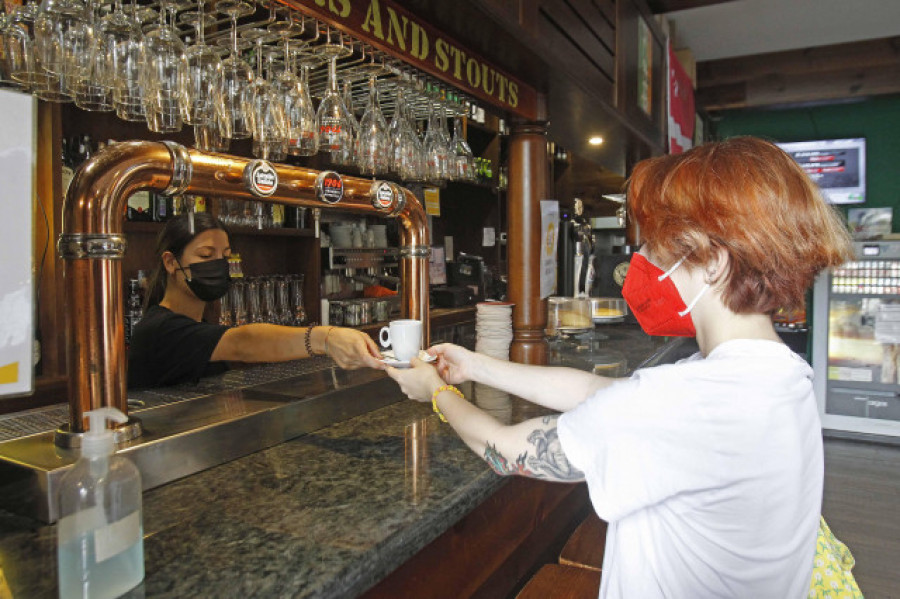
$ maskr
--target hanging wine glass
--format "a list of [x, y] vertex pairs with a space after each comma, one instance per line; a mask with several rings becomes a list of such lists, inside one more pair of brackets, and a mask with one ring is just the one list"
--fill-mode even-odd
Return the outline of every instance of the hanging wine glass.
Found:
[[252, 29], [243, 32], [241, 36], [256, 43], [257, 72], [252, 82], [244, 91], [242, 98], [242, 111], [247, 115], [253, 141], [252, 152], [254, 156], [272, 160], [283, 160], [286, 152], [287, 134], [287, 123], [281, 99], [263, 75], [263, 42], [271, 40], [272, 34], [260, 29]]
[[216, 101], [221, 113], [222, 136], [231, 139], [245, 139], [251, 136], [250, 126], [248, 116], [244, 113], [242, 101], [245, 91], [253, 81], [253, 72], [249, 65], [241, 59], [238, 44], [237, 21], [239, 17], [252, 14], [255, 10], [252, 4], [238, 0], [219, 0], [216, 5], [216, 10], [231, 17], [231, 45], [229, 57], [223, 62], [214, 86]]
[[[105, 57], [106, 64], [102, 71], [100, 84], [112, 88], [112, 103], [118, 117], [127, 121], [145, 121], [145, 114], [143, 104], [143, 90], [141, 86], [141, 44], [143, 36], [139, 22], [124, 12], [122, 0], [116, 0], [113, 12], [100, 20], [97, 30], [97, 51], [101, 59]], [[132, 4], [132, 10], [136, 11], [135, 4]]]
[[407, 85], [401, 83], [397, 90], [394, 112], [389, 130], [389, 138], [391, 142], [392, 171], [405, 181], [423, 181], [423, 151], [408, 114], [409, 108], [406, 95]]
[[[159, 28], [147, 34], [142, 43], [142, 57], [143, 65], [141, 82], [144, 89], [144, 103], [149, 131], [160, 133], [180, 132], [183, 124], [181, 109], [182, 93], [185, 65], [185, 47], [174, 28], [174, 12], [177, 6], [170, 0], [165, 0], [160, 11]], [[166, 15], [171, 12], [171, 18], [167, 20]]]
[[293, 18], [293, 13], [289, 12], [288, 19], [270, 24], [268, 29], [282, 37], [284, 60], [284, 69], [271, 83], [284, 104], [287, 132], [287, 150], [291, 155], [304, 156], [314, 155], [318, 150], [318, 129], [316, 125], [315, 112], [308, 90], [308, 69], [305, 69], [299, 78], [295, 73], [296, 56], [307, 43], [303, 40], [290, 38], [302, 35], [305, 31], [305, 18], [298, 24]]
[[359, 126], [357, 163], [362, 174], [373, 175], [387, 171], [389, 151], [389, 145], [387, 135], [388, 128], [380, 108], [374, 75], [368, 81], [369, 96], [367, 105]]
[[349, 117], [351, 144], [344, 151], [337, 155], [332, 156], [333, 160], [338, 163], [344, 165], [351, 165], [356, 163], [359, 147], [359, 123], [356, 117], [356, 112], [352, 89], [352, 80], [346, 79], [343, 84], [342, 100], [347, 110]]
[[87, 10], [85, 4], [82, 0], [42, 0], [37, 12], [34, 23], [34, 38], [36, 55], [41, 67], [50, 73], [60, 75], [67, 75], [67, 53], [73, 30], [82, 27], [87, 20]]
[[105, 112], [113, 110], [111, 88], [107, 82], [110, 78], [106, 72], [109, 64], [101, 46], [97, 3], [92, 0], [87, 0], [88, 20], [81, 26], [73, 29], [72, 42], [68, 49], [70, 66], [67, 81], [74, 96], [75, 104], [84, 110]]
[[435, 102], [431, 102], [429, 109], [428, 127], [424, 141], [427, 165], [427, 180], [434, 183], [439, 183], [447, 178], [449, 160], [448, 143], [444, 138], [438, 114], [443, 112], [443, 108], [435, 106]]
[[451, 144], [453, 151], [455, 167], [455, 179], [465, 181], [473, 181], [475, 172], [474, 163], [474, 155], [462, 132], [462, 125], [460, 116], [456, 116], [453, 120], [454, 124], [454, 132]]
[[319, 150], [330, 153], [333, 157], [350, 151], [353, 143], [351, 117], [338, 90], [336, 71], [336, 55], [329, 58], [328, 69], [328, 82], [326, 92], [317, 110], [316, 116], [319, 132]]
[[178, 17], [180, 21], [194, 26], [197, 40], [185, 50], [182, 86], [181, 106], [182, 118], [185, 123], [193, 125], [204, 124], [215, 118], [216, 114], [213, 104], [213, 83], [219, 76], [222, 62], [218, 52], [212, 47], [205, 43], [205, 27], [215, 21], [211, 16], [205, 13], [205, 0], [198, 0], [197, 10], [183, 13]]

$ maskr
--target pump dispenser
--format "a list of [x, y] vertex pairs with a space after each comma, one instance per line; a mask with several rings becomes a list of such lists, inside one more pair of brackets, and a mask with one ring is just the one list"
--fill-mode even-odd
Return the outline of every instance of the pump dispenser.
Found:
[[60, 481], [58, 539], [59, 597], [64, 598], [111, 598], [120, 596], [140, 584], [144, 577], [144, 570], [140, 473], [128, 459], [115, 455], [114, 433], [105, 427], [107, 419], [123, 424], [128, 418], [116, 408], [104, 407], [84, 413], [89, 420], [89, 428], [82, 437], [81, 457]]

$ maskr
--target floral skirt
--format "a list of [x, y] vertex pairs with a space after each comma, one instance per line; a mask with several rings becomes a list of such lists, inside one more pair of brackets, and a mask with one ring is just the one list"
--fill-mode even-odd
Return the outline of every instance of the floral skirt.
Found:
[[820, 517], [820, 524], [817, 537], [814, 567], [808, 597], [812, 599], [863, 599], [863, 596], [852, 574], [851, 569], [855, 565], [855, 561], [849, 549], [834, 536], [824, 519]]

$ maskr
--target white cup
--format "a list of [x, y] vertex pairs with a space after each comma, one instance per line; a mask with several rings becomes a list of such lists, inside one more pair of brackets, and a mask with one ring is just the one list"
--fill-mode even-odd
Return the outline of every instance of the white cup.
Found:
[[387, 327], [382, 327], [379, 334], [379, 338], [382, 348], [392, 347], [394, 356], [398, 361], [406, 362], [417, 356], [422, 346], [422, 321], [406, 319], [391, 321]]

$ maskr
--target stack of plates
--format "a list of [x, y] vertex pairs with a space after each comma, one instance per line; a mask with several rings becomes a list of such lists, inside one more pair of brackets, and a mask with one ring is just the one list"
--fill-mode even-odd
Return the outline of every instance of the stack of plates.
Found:
[[506, 302], [484, 302], [477, 305], [476, 322], [476, 343], [475, 348], [476, 352], [500, 359], [509, 360], [509, 347], [513, 336], [511, 318], [513, 304]]

